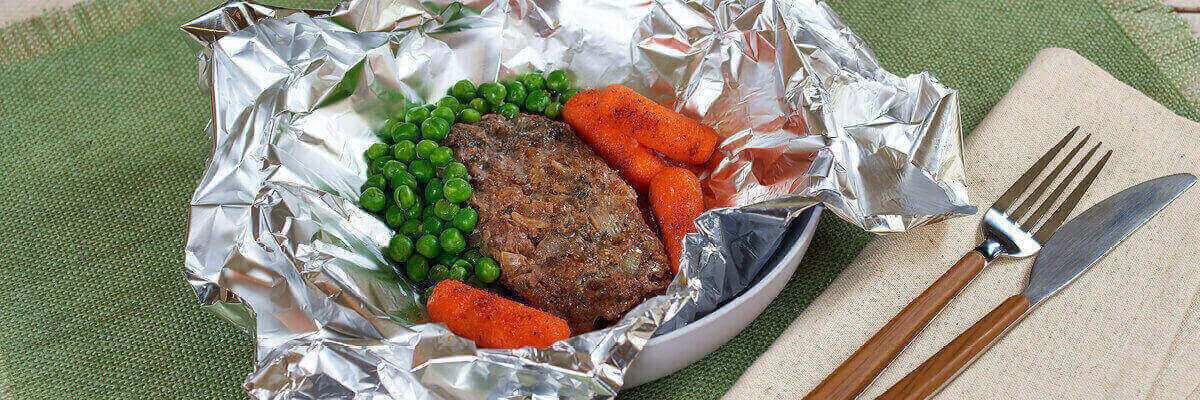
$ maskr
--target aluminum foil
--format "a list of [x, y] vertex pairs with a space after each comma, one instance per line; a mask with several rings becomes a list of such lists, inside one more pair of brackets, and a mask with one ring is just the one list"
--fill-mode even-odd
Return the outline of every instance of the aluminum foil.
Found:
[[[198, 43], [199, 80], [212, 100], [211, 158], [191, 202], [184, 272], [203, 305], [253, 334], [257, 347], [254, 369], [244, 384], [251, 396], [262, 399], [303, 398], [608, 398], [619, 391], [625, 370], [652, 335], [693, 321], [741, 292], [766, 266], [789, 224], [806, 208], [819, 204], [872, 232], [898, 232], [958, 214], [973, 213], [965, 191], [957, 94], [924, 73], [901, 78], [884, 71], [867, 48], [824, 3], [811, 1], [549, 0], [469, 1], [466, 9], [445, 9], [446, 3], [397, 0], [352, 0], [327, 11], [292, 11], [244, 1], [229, 2], [181, 27]], [[682, 270], [664, 294], [645, 301], [608, 328], [570, 338], [545, 349], [481, 350], [428, 320], [413, 285], [394, 272], [381, 253], [391, 234], [385, 225], [356, 206], [358, 189], [367, 177], [363, 155], [396, 100], [435, 101], [457, 80], [492, 81], [511, 74], [567, 68], [583, 89], [619, 82], [716, 128], [725, 139], [702, 177], [708, 203], [717, 207], [697, 220], [699, 233], [687, 236]]]

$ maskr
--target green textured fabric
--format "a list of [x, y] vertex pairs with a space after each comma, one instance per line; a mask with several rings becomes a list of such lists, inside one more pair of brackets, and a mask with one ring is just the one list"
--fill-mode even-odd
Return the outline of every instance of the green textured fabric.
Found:
[[[254, 349], [248, 335], [196, 306], [196, 297], [183, 279], [182, 267], [188, 203], [209, 151], [209, 139], [201, 132], [208, 119], [209, 103], [199, 90], [194, 49], [177, 26], [215, 6], [216, 0], [156, 2], [108, 1], [84, 5], [67, 14], [48, 17], [81, 43], [40, 36], [59, 33], [42, 19], [9, 27], [1, 36], [0, 65], [11, 59], [25, 60], [0, 67], [0, 226], [0, 294], [0, 366], [8, 399], [247, 399], [241, 384], [251, 366]], [[129, 18], [104, 22], [90, 18]]]
[[[203, 168], [209, 140], [200, 132], [208, 118], [208, 103], [198, 92], [192, 48], [176, 26], [216, 4], [216, 0], [100, 0], [57, 14], [0, 29], [0, 228], [0, 291], [7, 299], [0, 303], [0, 398], [27, 399], [87, 398], [92, 399], [245, 399], [240, 385], [250, 366], [253, 348], [248, 335], [199, 309], [181, 274], [188, 199]], [[1174, 46], [1138, 46], [1141, 40], [1178, 36], [1178, 22], [1142, 3], [941, 1], [835, 1], [831, 4], [870, 45], [887, 68], [902, 75], [923, 70], [933, 71], [945, 84], [962, 90], [964, 126], [972, 129], [1041, 47], [1070, 47], [1178, 113], [1196, 119], [1198, 115], [1186, 78], [1196, 59], [1194, 42], [1173, 40]], [[711, 398], [720, 396], [861, 249], [868, 236], [831, 217], [823, 220], [807, 257], [780, 297], [746, 330], [709, 357], [675, 375], [627, 392], [629, 398]], [[327, 7], [333, 1], [267, 1], [288, 6]], [[1130, 36], [1123, 28], [1150, 29]]]

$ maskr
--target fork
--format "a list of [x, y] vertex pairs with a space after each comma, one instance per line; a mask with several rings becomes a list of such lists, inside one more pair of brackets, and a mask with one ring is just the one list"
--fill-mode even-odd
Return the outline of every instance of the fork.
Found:
[[[1052, 218], [1041, 226], [1035, 234], [1030, 234], [1101, 145], [1094, 146], [1056, 187], [1033, 209], [1058, 176], [1089, 140], [1091, 135], [1085, 136], [1051, 171], [1035, 188], [1033, 183], [1080, 129], [1078, 125], [1043, 155], [1014, 183], [1002, 194], [986, 212], [980, 226], [984, 240], [961, 259], [884, 326], [804, 398], [814, 400], [845, 400], [857, 398], [874, 380], [939, 313], [952, 300], [980, 273], [987, 264], [1001, 256], [1023, 258], [1034, 255], [1041, 249], [1041, 245], [1064, 221], [1060, 218]], [[1066, 215], [1078, 204], [1079, 196], [1072, 195], [1063, 201], [1055, 215]], [[1076, 190], [1080, 195], [1091, 186], [1092, 180], [1084, 179]], [[1092, 170], [1098, 172], [1109, 158], [1104, 156]], [[1028, 194], [1021, 203], [1016, 202], [1028, 189]]]

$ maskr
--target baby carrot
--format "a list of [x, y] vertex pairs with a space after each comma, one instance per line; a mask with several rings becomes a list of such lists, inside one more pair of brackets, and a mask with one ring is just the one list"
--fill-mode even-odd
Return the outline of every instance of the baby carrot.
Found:
[[687, 169], [676, 167], [668, 167], [659, 172], [650, 183], [649, 194], [652, 210], [659, 222], [665, 247], [674, 272], [678, 273], [684, 235], [690, 232], [695, 232], [694, 220], [705, 211], [699, 180], [696, 175]]
[[653, 177], [666, 166], [662, 160], [649, 149], [631, 138], [622, 134], [616, 129], [611, 116], [603, 113], [599, 104], [600, 92], [596, 90], [588, 90], [579, 93], [569, 99], [562, 109], [562, 119], [604, 159], [617, 170], [634, 187], [644, 193]]
[[707, 162], [716, 148], [718, 137], [715, 131], [710, 127], [680, 114], [649, 99], [620, 84], [611, 84], [602, 91], [599, 104], [601, 112], [611, 115], [616, 126], [626, 135], [671, 159], [689, 164], [701, 164]]
[[479, 348], [518, 348], [528, 346], [543, 348], [571, 336], [568, 325], [563, 319], [522, 304], [470, 286], [456, 280], [446, 279], [436, 285], [427, 303], [428, 312], [432, 320], [444, 324], [457, 335], [475, 341]]

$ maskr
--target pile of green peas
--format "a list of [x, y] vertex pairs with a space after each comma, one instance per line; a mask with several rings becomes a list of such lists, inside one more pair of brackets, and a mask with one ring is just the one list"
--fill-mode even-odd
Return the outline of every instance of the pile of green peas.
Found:
[[360, 207], [380, 217], [395, 232], [386, 249], [387, 258], [401, 267], [405, 275], [413, 281], [435, 283], [444, 279], [458, 279], [478, 285], [495, 282], [501, 272], [496, 262], [467, 247], [467, 238], [474, 229], [478, 219], [477, 211], [465, 204], [472, 192], [467, 167], [454, 159], [454, 150], [441, 144], [448, 134], [451, 124], [462, 119], [462, 111], [440, 102], [435, 105], [403, 104], [393, 115], [379, 135], [382, 142], [371, 145], [364, 153], [368, 163], [368, 178], [361, 188]]
[[472, 192], [467, 167], [455, 159], [453, 150], [441, 144], [455, 122], [473, 123], [479, 121], [485, 113], [495, 113], [510, 119], [521, 112], [544, 115], [553, 119], [559, 118], [563, 103], [576, 93], [569, 77], [564, 71], [554, 71], [546, 75], [531, 73], [477, 86], [468, 80], [459, 81], [451, 87], [449, 94], [434, 104], [422, 105], [405, 102], [399, 105], [378, 135], [381, 141], [370, 146], [365, 152], [368, 168], [368, 178], [361, 188], [360, 206], [380, 218], [395, 232], [386, 250], [387, 257], [402, 268], [405, 275], [413, 281], [432, 285], [444, 279], [462, 280], [477, 286], [495, 282], [501, 273], [496, 260], [481, 256], [476, 249], [468, 249], [467, 239], [478, 221], [478, 213], [466, 203]]
[[484, 83], [476, 86], [468, 80], [462, 80], [452, 86], [447, 97], [438, 102], [440, 106], [444, 101], [448, 104], [465, 104], [461, 117], [463, 122], [475, 122], [484, 114], [498, 114], [511, 119], [519, 113], [538, 114], [553, 119], [559, 119], [564, 103], [578, 91], [573, 88], [572, 80], [565, 71], [557, 70], [546, 74], [535, 72], [513, 76], [497, 82]]

